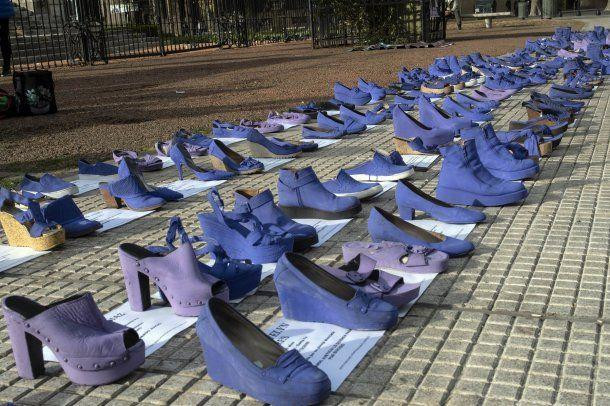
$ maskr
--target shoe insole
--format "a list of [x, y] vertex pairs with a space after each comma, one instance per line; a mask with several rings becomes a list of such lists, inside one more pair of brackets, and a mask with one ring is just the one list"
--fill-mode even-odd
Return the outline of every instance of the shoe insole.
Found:
[[355, 290], [339, 279], [329, 273], [305, 257], [301, 255], [293, 253], [286, 253], [286, 257], [292, 265], [296, 267], [301, 273], [316, 285], [345, 301], [349, 301], [353, 299], [355, 294]]
[[431, 195], [427, 194], [420, 189], [416, 187], [411, 183], [408, 181], [403, 179], [399, 181], [413, 192], [422, 198], [433, 203], [433, 204], [441, 206], [447, 208], [452, 208], [454, 207], [450, 204], [446, 203], [431, 196]]
[[267, 368], [275, 365], [278, 358], [285, 352], [283, 348], [263, 332], [251, 322], [235, 310], [228, 304], [219, 299], [213, 298], [209, 302], [210, 311], [214, 319], [223, 333], [240, 352], [254, 364], [261, 368]]
[[445, 240], [445, 236], [438, 233], [428, 231], [403, 220], [399, 217], [393, 215], [380, 208], [376, 208], [383, 217], [394, 225], [402, 231], [423, 241], [429, 243], [439, 243]]

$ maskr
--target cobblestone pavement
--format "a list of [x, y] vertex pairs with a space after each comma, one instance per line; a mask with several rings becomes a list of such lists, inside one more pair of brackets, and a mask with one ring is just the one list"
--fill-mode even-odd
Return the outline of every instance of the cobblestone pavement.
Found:
[[[553, 156], [542, 160], [539, 178], [525, 182], [531, 194], [521, 205], [485, 209], [489, 222], [477, 226], [470, 236], [477, 249], [471, 256], [451, 260], [448, 272], [439, 276], [396, 328], [389, 330], [327, 402], [331, 404], [515, 404], [610, 404], [610, 377], [607, 290], [610, 217], [610, 165], [607, 160], [610, 134], [609, 85], [600, 87], [574, 126], [569, 129]], [[47, 375], [35, 380], [21, 380], [17, 375], [5, 324], [0, 321], [0, 400], [26, 405], [48, 404], [111, 405], [144, 404], [251, 404], [257, 401], [216, 384], [206, 375], [205, 364], [194, 328], [188, 328], [151, 356], [137, 372], [115, 384], [95, 388], [72, 385], [56, 364], [47, 363]], [[177, 203], [169, 203], [164, 209], [101, 235], [69, 241], [63, 248], [3, 273], [0, 277], [0, 295], [19, 294], [47, 303], [82, 291], [91, 291], [102, 310], [107, 312], [127, 300], [116, 250], [118, 243], [127, 241], [145, 245], [163, 242], [169, 217], [180, 214], [189, 232], [197, 231], [196, 213], [211, 210], [202, 193]], [[373, 146], [391, 149], [392, 125], [386, 125], [297, 159], [292, 166], [312, 165], [323, 180], [332, 177], [340, 168], [369, 158]], [[269, 277], [258, 292], [236, 307], [260, 327], [268, 327], [282, 314], [273, 284]], [[369, 238], [366, 229], [369, 203], [362, 214], [326, 244], [309, 252], [308, 257], [330, 265], [340, 260], [342, 242]], [[224, 200], [232, 205], [232, 191], [240, 186], [276, 189], [277, 171], [228, 181], [220, 188]], [[523, 90], [496, 110], [495, 129], [506, 129], [510, 120], [524, 118], [525, 110], [519, 105], [528, 95]], [[440, 162], [427, 172], [416, 172], [414, 182], [428, 192], [434, 192]], [[103, 207], [102, 199], [95, 193], [75, 199], [84, 212]], [[175, 167], [146, 177], [154, 184], [176, 179]], [[396, 210], [392, 191], [372, 202], [390, 210]]]

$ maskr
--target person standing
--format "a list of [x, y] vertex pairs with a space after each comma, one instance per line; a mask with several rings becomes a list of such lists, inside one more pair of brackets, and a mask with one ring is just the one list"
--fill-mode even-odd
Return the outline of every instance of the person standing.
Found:
[[14, 16], [14, 7], [11, 0], [0, 0], [0, 49], [3, 61], [1, 76], [9, 76], [11, 69], [11, 61], [12, 51], [9, 32], [9, 19]]
[[541, 16], [542, 18], [542, 11], [540, 3], [540, 0], [531, 0], [531, 5], [529, 15], [532, 16]]
[[461, 6], [461, 0], [451, 0], [448, 8], [453, 11], [456, 22], [457, 28], [459, 30], [461, 30], [462, 25]]

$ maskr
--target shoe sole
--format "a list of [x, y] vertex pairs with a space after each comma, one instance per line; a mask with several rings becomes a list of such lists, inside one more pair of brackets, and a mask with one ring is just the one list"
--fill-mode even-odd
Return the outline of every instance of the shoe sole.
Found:
[[101, 183], [102, 182], [112, 182], [118, 180], [118, 175], [110, 175], [106, 176], [98, 175], [85, 175], [79, 174], [78, 177], [79, 180], [96, 181]]
[[314, 236], [312, 236], [304, 238], [295, 238], [294, 242], [294, 246], [293, 248], [295, 252], [304, 252], [308, 250], [313, 246], [319, 242], [318, 236], [317, 234]]
[[356, 217], [357, 214], [361, 212], [362, 208], [360, 205], [349, 210], [338, 212], [332, 212], [303, 207], [292, 207], [279, 205], [278, 207], [289, 217], [295, 219], [324, 219], [329, 220], [350, 219]]
[[518, 191], [508, 194], [497, 196], [487, 196], [479, 195], [466, 191], [450, 188], [442, 187], [438, 186], [436, 192], [436, 198], [445, 202], [453, 204], [467, 205], [483, 207], [500, 206], [506, 205], [520, 201], [526, 198], [528, 194], [527, 190]]
[[26, 226], [20, 223], [9, 213], [0, 211], [0, 224], [2, 227], [7, 238], [9, 246], [22, 247], [27, 247], [37, 251], [45, 251], [50, 250], [65, 242], [65, 230], [62, 228], [58, 228], [46, 233], [39, 237], [31, 237]]
[[500, 179], [517, 181], [526, 179], [530, 179], [536, 176], [540, 172], [532, 169], [528, 169], [519, 171], [505, 171], [490, 169], [488, 167], [488, 171], [494, 176]]
[[[67, 196], [75, 195], [78, 194], [79, 190], [77, 186], [72, 187], [60, 190], [53, 192], [39, 192], [43, 195], [49, 198], [54, 199], [58, 199]], [[34, 194], [39, 193], [34, 191], [22, 190], [22, 191]]]
[[259, 144], [248, 141], [247, 140], [247, 144], [252, 155], [252, 157], [259, 158], [269, 158], [286, 159], [298, 157], [301, 153], [301, 150], [295, 153], [289, 154], [276, 154], [272, 152], [263, 146]]
[[361, 200], [363, 200], [374, 196], [383, 191], [383, 186], [379, 185], [359, 192], [349, 193], [335, 193], [336, 196], [341, 197], [356, 197]]
[[386, 176], [381, 176], [362, 174], [353, 174], [355, 175], [350, 174], [351, 177], [358, 181], [371, 182], [379, 182], [394, 181], [398, 181], [409, 177], [414, 174], [414, 169], [409, 169], [405, 171], [397, 174]]

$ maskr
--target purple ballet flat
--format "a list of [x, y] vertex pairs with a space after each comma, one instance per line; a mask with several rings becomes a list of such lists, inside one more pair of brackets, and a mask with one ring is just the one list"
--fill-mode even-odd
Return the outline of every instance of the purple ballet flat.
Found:
[[136, 161], [137, 164], [140, 171], [145, 172], [149, 172], [161, 170], [163, 166], [163, 161], [159, 157], [147, 154], [139, 158], [136, 152], [132, 151], [122, 150], [113, 150], [113, 158], [116, 163], [120, 163], [123, 158], [127, 157], [131, 158]]
[[365, 255], [358, 255], [346, 264], [338, 268], [320, 265], [324, 270], [346, 283], [357, 289], [361, 290], [373, 297], [380, 299], [399, 308], [408, 303], [416, 299], [419, 295], [420, 287], [420, 283], [405, 283], [402, 277], [385, 272], [376, 269], [376, 261]]
[[127, 375], [145, 362], [145, 346], [135, 330], [105, 319], [90, 293], [86, 293], [68, 298], [45, 306], [22, 296], [8, 296], [1, 301], [19, 377], [33, 380], [44, 373], [43, 344], [51, 350], [69, 379], [76, 384], [85, 385], [104, 385], [115, 381]]
[[349, 242], [342, 245], [344, 262], [348, 263], [359, 255], [362, 254], [376, 261], [376, 267], [381, 270], [409, 274], [417, 274], [440, 273], [447, 270], [449, 255], [441, 251], [420, 246], [407, 245], [397, 242], [383, 241], [379, 243], [359, 242]]
[[262, 134], [279, 132], [284, 130], [284, 125], [265, 121], [254, 121], [242, 119], [239, 125], [245, 127], [251, 128], [256, 130]]
[[210, 275], [201, 272], [195, 253], [190, 242], [186, 241], [172, 252], [162, 255], [135, 244], [125, 243], [119, 246], [119, 257], [124, 277], [129, 303], [132, 310], [142, 312], [151, 307], [151, 300], [149, 280], [151, 279], [164, 294], [176, 315], [188, 317], [194, 317], [198, 316], [205, 303], [213, 296], [225, 301], [229, 301], [229, 289], [225, 283]]

